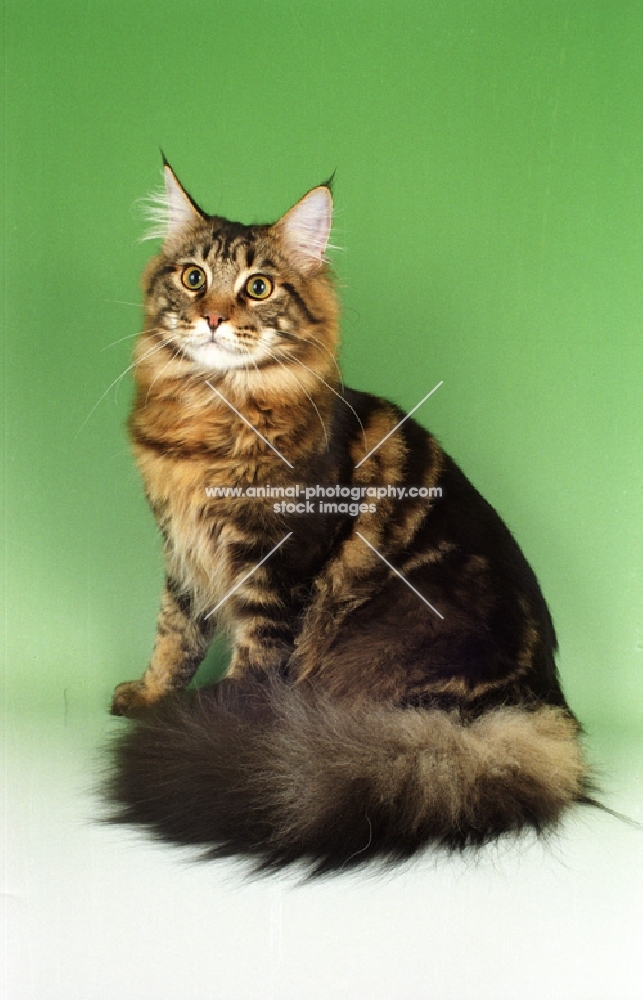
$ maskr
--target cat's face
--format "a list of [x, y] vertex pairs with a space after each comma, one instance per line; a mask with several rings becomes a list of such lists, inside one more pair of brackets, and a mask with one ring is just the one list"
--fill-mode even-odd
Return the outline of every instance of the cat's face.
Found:
[[329, 284], [325, 272], [324, 256], [331, 224], [332, 200], [326, 185], [311, 190], [277, 224], [247, 226], [204, 214], [183, 189], [167, 164], [165, 168], [166, 189], [163, 210], [164, 247], [147, 269], [144, 281], [149, 332], [157, 336], [174, 358], [189, 362], [191, 369], [210, 373], [241, 369], [258, 371], [286, 362], [323, 337], [329, 309]]

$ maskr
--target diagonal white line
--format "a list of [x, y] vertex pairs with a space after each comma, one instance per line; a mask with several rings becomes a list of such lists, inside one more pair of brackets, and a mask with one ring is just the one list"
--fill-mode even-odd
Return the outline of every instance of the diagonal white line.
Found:
[[281, 545], [294, 533], [291, 530], [275, 547], [252, 568], [226, 595], [208, 614], [203, 617], [205, 621], [224, 604], [228, 599], [262, 564], [266, 562]]
[[444, 620], [444, 616], [432, 605], [426, 599], [386, 558], [381, 554], [358, 530], [356, 533], [365, 543], [387, 566], [394, 573], [425, 603], [440, 619]]
[[397, 429], [443, 384], [443, 380], [441, 380], [416, 406], [399, 421], [397, 425], [382, 438], [376, 446], [355, 465], [355, 469], [359, 468]]
[[286, 464], [292, 469], [294, 468], [292, 464], [248, 421], [246, 417], [237, 410], [222, 393], [218, 390], [206, 379], [205, 382], [211, 389], [218, 396], [232, 409], [234, 413], [252, 429]]

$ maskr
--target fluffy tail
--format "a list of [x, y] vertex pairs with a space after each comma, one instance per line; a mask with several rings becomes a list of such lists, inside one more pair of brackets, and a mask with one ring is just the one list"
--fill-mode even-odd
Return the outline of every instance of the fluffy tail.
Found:
[[240, 856], [251, 859], [258, 870], [271, 870], [302, 861], [315, 876], [375, 859], [391, 861], [407, 858], [428, 844], [453, 849], [482, 844], [495, 837], [530, 826], [541, 832], [553, 826], [570, 803], [587, 800], [587, 774], [578, 743], [578, 724], [562, 709], [550, 706], [496, 708], [464, 726], [457, 714], [438, 710], [394, 708], [371, 703], [357, 705], [334, 701], [310, 687], [294, 687], [273, 680], [263, 683], [229, 682], [166, 702], [148, 716], [133, 723], [115, 743], [115, 766], [107, 792], [115, 821], [144, 825], [165, 841], [202, 847], [205, 857]]

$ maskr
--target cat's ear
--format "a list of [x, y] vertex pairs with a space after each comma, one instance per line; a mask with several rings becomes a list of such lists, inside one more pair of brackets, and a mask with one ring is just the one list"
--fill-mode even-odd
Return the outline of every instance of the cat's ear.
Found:
[[273, 228], [277, 232], [283, 248], [294, 265], [306, 274], [313, 274], [322, 268], [332, 222], [332, 197], [328, 185], [321, 185], [311, 190], [278, 221]]
[[164, 189], [152, 195], [150, 199], [148, 214], [151, 225], [146, 238], [159, 238], [165, 240], [173, 238], [195, 223], [204, 219], [204, 214], [198, 206], [182, 186], [168, 162], [164, 158]]

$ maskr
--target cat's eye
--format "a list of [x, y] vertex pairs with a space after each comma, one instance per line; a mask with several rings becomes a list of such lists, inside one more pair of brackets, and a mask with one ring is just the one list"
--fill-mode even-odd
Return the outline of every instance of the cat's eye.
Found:
[[254, 274], [248, 278], [245, 284], [245, 290], [247, 295], [251, 298], [257, 300], [263, 300], [270, 296], [273, 290], [273, 282], [269, 277], [259, 274]]
[[182, 284], [189, 290], [197, 291], [201, 289], [206, 285], [207, 279], [205, 272], [201, 267], [192, 264], [183, 268], [181, 275]]

